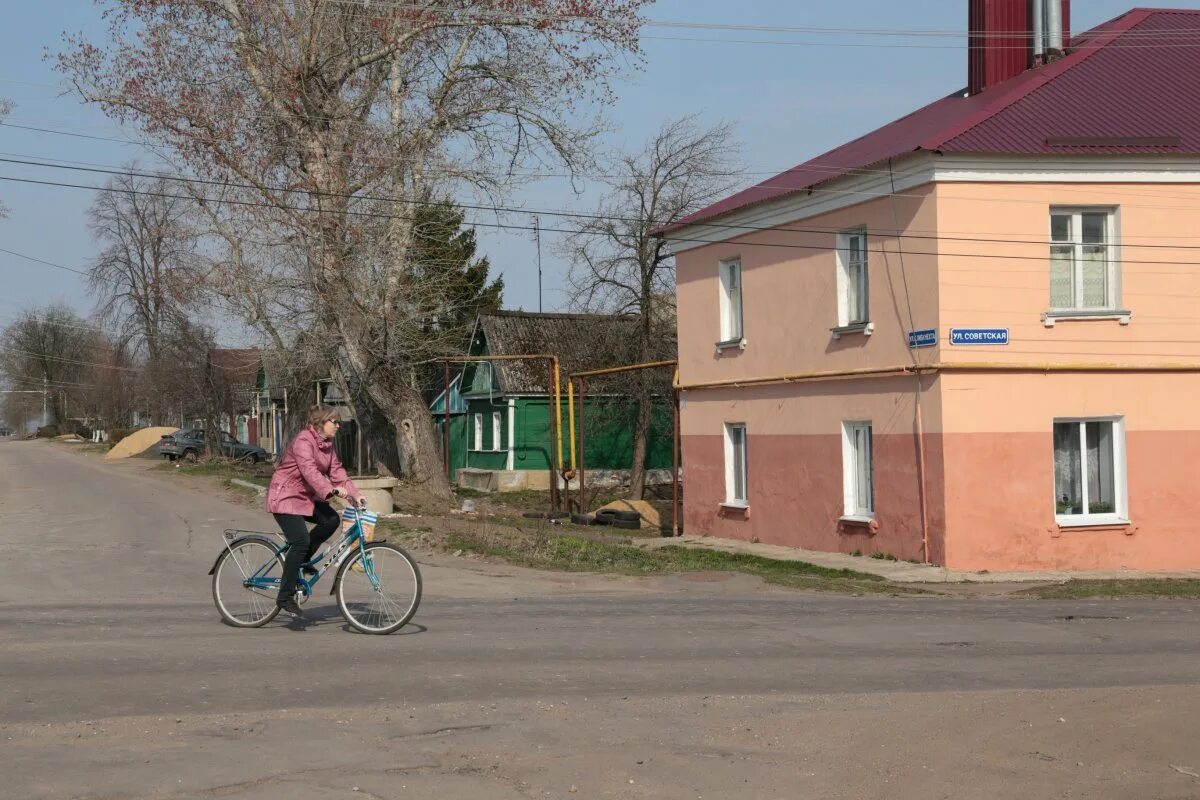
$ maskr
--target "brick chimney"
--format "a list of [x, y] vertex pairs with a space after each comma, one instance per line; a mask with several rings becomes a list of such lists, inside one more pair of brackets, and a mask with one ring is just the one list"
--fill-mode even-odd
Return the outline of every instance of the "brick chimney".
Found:
[[[1070, 0], [969, 0], [969, 45], [968, 94], [974, 95], [1062, 54], [1048, 51], [1049, 33], [1045, 24], [1037, 24], [1035, 14], [1045, 21], [1050, 4], [1061, 10], [1063, 50], [1069, 37], [1070, 23]], [[1040, 46], [1035, 40], [1035, 30], [1040, 31], [1043, 37]]]

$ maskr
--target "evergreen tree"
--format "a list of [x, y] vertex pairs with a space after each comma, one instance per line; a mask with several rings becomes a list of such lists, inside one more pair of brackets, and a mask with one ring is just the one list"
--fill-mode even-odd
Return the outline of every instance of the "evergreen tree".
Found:
[[[450, 200], [443, 201], [421, 206], [415, 211], [414, 238], [411, 273], [414, 279], [439, 288], [438, 292], [426, 293], [427, 303], [419, 310], [425, 335], [438, 344], [437, 349], [449, 356], [466, 354], [475, 322], [480, 313], [501, 308], [504, 279], [489, 280], [490, 264], [488, 257], [477, 255], [477, 238], [474, 229], [463, 227], [465, 213]], [[423, 377], [424, 389], [440, 391], [444, 382], [442, 367], [431, 364]]]

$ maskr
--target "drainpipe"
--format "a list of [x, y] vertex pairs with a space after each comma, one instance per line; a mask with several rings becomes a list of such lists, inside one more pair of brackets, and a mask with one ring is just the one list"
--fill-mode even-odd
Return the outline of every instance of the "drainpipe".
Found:
[[507, 425], [508, 431], [508, 452], [506, 468], [510, 472], [514, 470], [515, 466], [515, 399], [510, 397], [508, 400]]
[[672, 487], [672, 536], [677, 538], [680, 534], [679, 527], [679, 472], [680, 450], [680, 394], [678, 390], [673, 390], [673, 448]]
[[928, 515], [927, 482], [922, 403], [921, 398], [922, 394], [921, 387], [922, 375], [916, 374], [917, 388], [915, 401], [917, 445], [919, 497], [922, 534], [922, 554], [924, 563], [928, 564], [932, 563], [929, 551], [929, 545], [930, 529]]

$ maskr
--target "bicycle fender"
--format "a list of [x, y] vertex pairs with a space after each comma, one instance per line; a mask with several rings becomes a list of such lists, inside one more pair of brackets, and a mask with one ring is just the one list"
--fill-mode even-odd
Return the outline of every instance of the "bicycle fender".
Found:
[[227, 547], [219, 553], [207, 574], [211, 575], [215, 574], [216, 569], [221, 560], [229, 551], [233, 546], [246, 541], [258, 541], [274, 549], [278, 549], [278, 544], [268, 536], [244, 536], [228, 542]]

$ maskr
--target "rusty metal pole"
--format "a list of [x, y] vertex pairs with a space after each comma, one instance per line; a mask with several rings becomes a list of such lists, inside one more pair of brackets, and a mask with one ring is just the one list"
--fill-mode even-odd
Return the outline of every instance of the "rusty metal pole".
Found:
[[680, 536], [679, 525], [679, 481], [680, 443], [680, 403], [679, 392], [677, 389], [674, 393], [673, 410], [673, 458], [672, 481], [672, 537]]
[[585, 473], [585, 443], [586, 439], [585, 416], [585, 387], [583, 378], [578, 378], [579, 386], [578, 396], [579, 400], [579, 453], [578, 472], [579, 486], [578, 490], [579, 502], [579, 514], [587, 514], [587, 503]]
[[445, 390], [444, 395], [444, 421], [443, 442], [444, 468], [448, 479], [452, 480], [450, 458], [450, 446], [451, 398], [450, 363], [447, 359], [444, 363]]
[[556, 418], [556, 406], [554, 402], [554, 384], [555, 376], [553, 359], [548, 361], [548, 377], [547, 392], [549, 425], [548, 430], [548, 442], [547, 446], [550, 483], [549, 487], [551, 511], [560, 511], [557, 467], [555, 459], [555, 445], [558, 420]]

